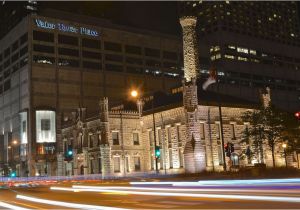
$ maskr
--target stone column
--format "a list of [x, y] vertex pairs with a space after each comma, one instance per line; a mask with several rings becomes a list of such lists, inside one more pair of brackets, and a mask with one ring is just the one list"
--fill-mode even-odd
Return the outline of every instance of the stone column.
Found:
[[183, 82], [183, 104], [185, 109], [186, 119], [186, 144], [184, 150], [184, 155], [185, 169], [187, 173], [195, 173], [200, 172], [206, 170], [206, 165], [204, 145], [204, 140], [201, 141], [200, 134], [200, 125], [197, 119], [198, 105], [198, 101], [197, 86], [196, 81], [199, 74], [199, 57], [197, 40], [196, 31], [196, 27], [197, 17], [186, 16], [179, 19], [182, 27], [183, 33], [183, 40], [184, 62], [184, 76], [185, 78]]
[[101, 157], [102, 171], [102, 176], [104, 177], [108, 176], [112, 174], [112, 170], [111, 155], [111, 149], [110, 145], [106, 144], [100, 146]]
[[88, 175], [89, 172], [88, 171], [89, 167], [88, 169], [89, 161], [88, 149], [87, 148], [83, 148], [83, 155], [84, 159], [83, 163], [84, 169], [84, 175]]
[[64, 157], [63, 153], [58, 153], [57, 156], [57, 176], [61, 176], [65, 175], [64, 172]]
[[184, 77], [188, 83], [193, 78], [197, 78], [199, 75], [199, 56], [197, 43], [196, 26], [197, 18], [195, 17], [190, 16], [187, 16], [180, 18], [180, 23], [182, 27], [183, 35], [183, 39], [184, 71]]

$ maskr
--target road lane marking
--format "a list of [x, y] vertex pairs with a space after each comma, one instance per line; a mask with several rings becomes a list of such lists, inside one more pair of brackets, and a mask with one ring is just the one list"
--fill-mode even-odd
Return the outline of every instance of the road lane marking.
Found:
[[[87, 188], [83, 188], [79, 190], [81, 191], [92, 192], [111, 192], [124, 193], [140, 195], [164, 196], [184, 197], [188, 197], [209, 198], [229, 199], [240, 200], [258, 200], [263, 201], [284, 202], [291, 202], [300, 203], [300, 198], [296, 197], [289, 197], [269, 196], [261, 196], [241, 195], [233, 195], [227, 194], [229, 195], [219, 194], [209, 194], [183, 193], [179, 193], [159, 192], [154, 192], [136, 191], [122, 190], [102, 189]], [[64, 188], [56, 187], [51, 187], [51, 190], [64, 190]]]
[[27, 208], [25, 208], [10, 204], [4, 202], [0, 202], [0, 206], [6, 208], [16, 210], [30, 210]]
[[69, 208], [89, 209], [106, 210], [124, 210], [124, 208], [120, 208], [104, 206], [100, 206], [83, 204], [73, 203], [58, 201], [49, 200], [45, 199], [38, 198], [27, 196], [21, 195], [17, 195], [16, 198], [26, 200], [33, 202], [46, 204], [48, 205], [61, 206]]

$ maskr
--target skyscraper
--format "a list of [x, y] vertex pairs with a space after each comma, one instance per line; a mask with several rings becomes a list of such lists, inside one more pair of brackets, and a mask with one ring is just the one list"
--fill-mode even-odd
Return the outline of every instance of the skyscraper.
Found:
[[[194, 2], [180, 2], [179, 7], [181, 16], [194, 15], [198, 17], [197, 33], [199, 41], [200, 63], [207, 63], [201, 67], [201, 79], [205, 79], [209, 73], [209, 69], [212, 65], [216, 66], [218, 72], [220, 84], [220, 91], [226, 93], [255, 101], [259, 100], [258, 88], [269, 86], [272, 91], [272, 100], [276, 106], [291, 111], [298, 110], [300, 103], [300, 61], [299, 16], [297, 3], [293, 2], [254, 2], [250, 1], [238, 2], [227, 1], [203, 2]], [[216, 91], [216, 87], [212, 85], [210, 88]]]

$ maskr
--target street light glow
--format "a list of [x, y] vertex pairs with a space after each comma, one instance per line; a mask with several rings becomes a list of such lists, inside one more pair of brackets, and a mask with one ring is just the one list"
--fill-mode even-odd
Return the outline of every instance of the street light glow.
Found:
[[131, 92], [131, 96], [135, 98], [138, 96], [138, 92], [136, 90], [132, 90]]
[[283, 148], [286, 148], [287, 146], [286, 142], [285, 144], [284, 142], [282, 145]]

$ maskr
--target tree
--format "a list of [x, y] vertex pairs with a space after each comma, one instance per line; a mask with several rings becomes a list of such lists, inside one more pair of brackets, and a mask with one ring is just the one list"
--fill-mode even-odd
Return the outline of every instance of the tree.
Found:
[[295, 153], [298, 164], [298, 168], [299, 168], [299, 164], [298, 155], [300, 152], [300, 121], [291, 114], [286, 114], [285, 117], [285, 125], [283, 134], [284, 138], [285, 141], [286, 139], [287, 147], [286, 152], [290, 154]]
[[272, 156], [273, 167], [275, 167], [275, 147], [286, 139], [288, 133], [287, 128], [292, 125], [288, 125], [289, 121], [288, 114], [278, 109], [271, 105], [267, 106], [268, 107], [263, 107], [263, 106], [256, 110], [245, 112], [242, 117], [244, 121], [248, 121], [251, 126], [244, 133], [247, 137], [252, 139], [252, 145], [254, 149], [254, 153], [258, 156], [259, 163], [263, 163], [263, 144], [266, 144], [269, 148], [271, 150]]
[[252, 161], [251, 160], [255, 155], [257, 158], [259, 163], [263, 163], [263, 151], [262, 147], [264, 138], [262, 130], [263, 130], [263, 124], [260, 110], [252, 110], [254, 111], [249, 111], [245, 112], [242, 116], [243, 121], [248, 122], [249, 122], [251, 126], [247, 126], [244, 131], [242, 139], [240, 143], [245, 143], [247, 146], [243, 153], [247, 157], [248, 161], [248, 163]]
[[260, 110], [261, 114], [261, 116], [263, 119], [263, 127], [264, 125], [263, 134], [264, 136], [267, 144], [271, 150], [272, 156], [273, 167], [275, 167], [275, 146], [278, 144], [283, 142], [284, 138], [285, 118], [285, 113], [277, 109], [274, 106], [270, 105], [269, 106]]

